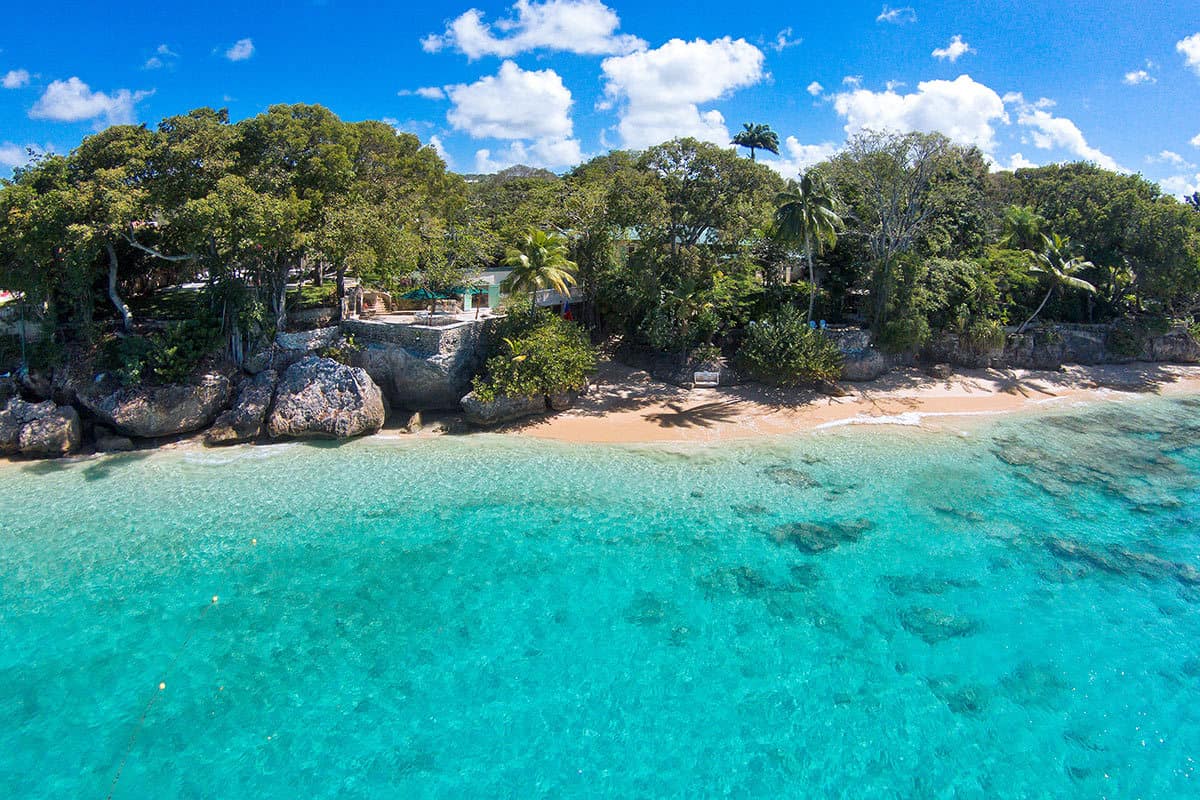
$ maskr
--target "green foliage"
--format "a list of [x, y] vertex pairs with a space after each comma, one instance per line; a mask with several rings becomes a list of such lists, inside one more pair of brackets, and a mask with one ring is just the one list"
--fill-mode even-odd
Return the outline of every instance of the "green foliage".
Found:
[[131, 335], [116, 337], [107, 343], [102, 353], [102, 365], [106, 366], [126, 385], [134, 385], [142, 382], [181, 383], [189, 379], [204, 360], [212, 356], [220, 343], [220, 330], [214, 326], [198, 320], [171, 323], [163, 332], [144, 336]]
[[321, 349], [318, 353], [319, 356], [332, 359], [348, 366], [352, 366], [354, 355], [362, 350], [361, 346], [356, 343], [353, 336], [345, 336], [333, 344]]
[[299, 310], [320, 308], [337, 305], [337, 297], [336, 286], [331, 283], [327, 283], [321, 286], [306, 284], [289, 293], [287, 299], [289, 309]]
[[881, 349], [890, 353], [909, 353], [917, 351], [929, 341], [931, 334], [929, 323], [925, 317], [910, 312], [908, 315], [894, 318], [885, 323], [874, 343]]
[[764, 318], [750, 324], [738, 354], [739, 365], [754, 379], [773, 385], [791, 386], [820, 381], [834, 380], [840, 376], [842, 365], [842, 356], [836, 344], [822, 332], [810, 328], [803, 313], [793, 306], [783, 306]]
[[498, 346], [486, 362], [484, 375], [476, 376], [472, 388], [480, 398], [487, 402], [503, 396], [533, 396], [580, 390], [585, 387], [596, 366], [596, 352], [582, 327], [544, 311], [532, 314], [509, 315], [498, 330]]
[[967, 326], [960, 338], [960, 344], [965, 350], [978, 354], [988, 353], [1002, 349], [1006, 341], [1005, 331], [998, 321], [986, 319], [976, 319]]

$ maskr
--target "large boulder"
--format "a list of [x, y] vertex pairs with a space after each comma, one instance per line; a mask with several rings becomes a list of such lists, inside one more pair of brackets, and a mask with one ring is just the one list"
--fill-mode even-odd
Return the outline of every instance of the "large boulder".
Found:
[[52, 402], [30, 403], [18, 398], [11, 398], [0, 413], [0, 454], [10, 455], [17, 454], [45, 457], [64, 456], [79, 449], [83, 429], [78, 413], [72, 406], [57, 406]]
[[205, 434], [204, 443], [208, 446], [238, 443], [255, 440], [263, 434], [265, 421], [273, 400], [279, 375], [273, 370], [266, 370], [250, 378], [244, 378], [238, 385], [237, 396], [232, 407], [219, 416]]
[[892, 365], [889, 360], [883, 353], [871, 347], [858, 350], [852, 350], [844, 353], [841, 379], [853, 382], [874, 380], [888, 371]]
[[274, 408], [268, 418], [268, 432], [273, 437], [347, 438], [379, 431], [385, 419], [385, 410], [381, 391], [365, 370], [344, 365], [332, 359], [308, 356], [287, 369], [277, 388]]
[[473, 425], [484, 427], [491, 427], [530, 416], [546, 413], [547, 408], [546, 398], [542, 395], [528, 397], [520, 396], [502, 396], [490, 401], [484, 401], [473, 390], [461, 399], [461, 405], [467, 422]]
[[79, 402], [101, 422], [125, 435], [142, 438], [155, 438], [189, 433], [207, 427], [228, 404], [232, 393], [232, 380], [223, 372], [208, 372], [186, 383], [155, 386], [147, 385], [124, 387], [112, 378], [102, 379], [79, 392]]

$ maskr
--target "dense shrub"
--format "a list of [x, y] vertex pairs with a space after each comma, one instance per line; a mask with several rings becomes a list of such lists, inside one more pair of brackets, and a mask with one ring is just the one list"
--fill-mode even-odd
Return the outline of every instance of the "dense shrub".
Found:
[[163, 383], [176, 383], [186, 381], [195, 371], [202, 361], [212, 355], [220, 342], [220, 333], [217, 328], [202, 321], [193, 320], [171, 324], [164, 332], [145, 336], [123, 336], [112, 341], [105, 348], [103, 362], [126, 386], [145, 381], [155, 381]]
[[745, 338], [738, 355], [740, 365], [753, 379], [773, 385], [790, 386], [824, 380], [833, 380], [841, 375], [842, 356], [836, 344], [824, 334], [809, 327], [802, 312], [791, 306], [783, 306], [748, 326]]
[[341, 338], [332, 344], [322, 349], [318, 352], [319, 356], [332, 359], [344, 365], [352, 366], [353, 356], [363, 348], [355, 342], [354, 336], [347, 336]]
[[998, 350], [1004, 347], [1006, 341], [1006, 337], [1003, 327], [996, 320], [978, 319], [969, 324], [960, 337], [960, 343], [964, 349], [978, 354], [982, 354]]
[[877, 338], [876, 343], [879, 348], [890, 353], [902, 353], [915, 352], [927, 343], [931, 335], [929, 323], [925, 317], [915, 314], [910, 314], [889, 321], [885, 323]]
[[583, 389], [596, 366], [596, 352], [583, 328], [548, 312], [540, 311], [534, 315], [518, 313], [510, 314], [500, 326], [495, 352], [487, 360], [484, 374], [473, 379], [473, 389], [482, 400], [489, 401], [501, 396], [528, 396], [547, 395]]

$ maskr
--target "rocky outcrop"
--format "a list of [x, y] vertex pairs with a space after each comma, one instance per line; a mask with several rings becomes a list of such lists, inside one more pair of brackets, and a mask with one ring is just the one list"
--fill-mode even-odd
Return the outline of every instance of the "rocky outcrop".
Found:
[[378, 431], [386, 418], [381, 390], [364, 369], [346, 366], [332, 359], [308, 356], [287, 369], [277, 388], [274, 408], [268, 418], [268, 432], [273, 437], [349, 438]]
[[17, 454], [42, 457], [56, 457], [66, 455], [79, 449], [82, 435], [82, 427], [78, 413], [72, 406], [56, 406], [51, 400], [33, 404], [17, 398], [11, 398], [0, 413], [0, 454]]
[[158, 438], [193, 432], [207, 427], [229, 403], [232, 390], [231, 378], [221, 372], [208, 372], [186, 383], [155, 386], [150, 385], [123, 387], [115, 379], [106, 378], [79, 391], [79, 403], [104, 424], [125, 435], [141, 438]]
[[354, 363], [367, 371], [383, 390], [390, 403], [398, 407], [413, 410], [446, 410], [457, 409], [460, 398], [469, 390], [471, 379], [481, 366], [482, 350], [467, 348], [425, 355], [399, 346], [370, 345], [354, 356]]
[[465, 414], [466, 421], [470, 424], [482, 427], [491, 427], [531, 416], [545, 413], [547, 409], [546, 396], [540, 395], [529, 397], [499, 397], [491, 401], [482, 400], [473, 390], [461, 399], [461, 406]]
[[243, 379], [238, 385], [236, 398], [232, 407], [219, 416], [205, 434], [204, 443], [208, 446], [240, 443], [255, 440], [263, 434], [265, 421], [272, 404], [279, 375], [273, 370], [266, 370], [250, 378]]
[[1142, 355], [1143, 360], [1155, 362], [1182, 363], [1200, 363], [1200, 345], [1186, 328], [1177, 328], [1158, 336], [1151, 337], [1145, 344]]
[[578, 398], [579, 393], [574, 391], [566, 391], [547, 396], [547, 402], [551, 410], [557, 412], [565, 411], [573, 407]]

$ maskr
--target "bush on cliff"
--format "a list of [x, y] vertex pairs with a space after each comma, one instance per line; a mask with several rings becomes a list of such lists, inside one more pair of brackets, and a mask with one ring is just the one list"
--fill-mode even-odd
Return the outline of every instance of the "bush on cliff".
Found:
[[165, 331], [147, 336], [124, 336], [111, 341], [107, 346], [104, 355], [104, 363], [126, 386], [148, 381], [164, 383], [179, 383], [188, 380], [203, 361], [214, 353], [220, 342], [220, 330], [201, 321], [187, 321], [171, 324]]
[[534, 314], [511, 313], [498, 328], [495, 351], [487, 360], [484, 373], [473, 380], [473, 392], [485, 403], [501, 397], [549, 395], [580, 390], [586, 385], [596, 366], [596, 353], [585, 331], [576, 324], [545, 311]]

